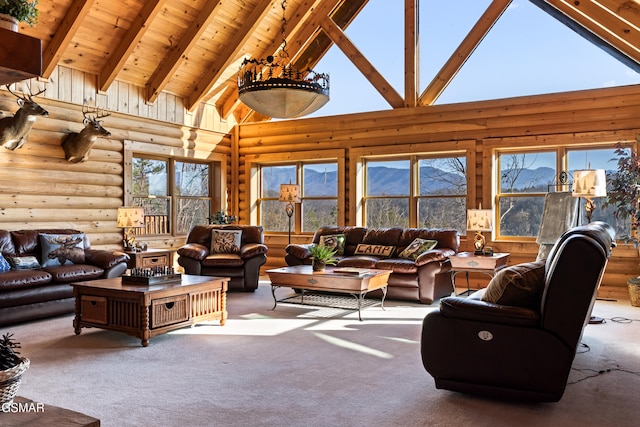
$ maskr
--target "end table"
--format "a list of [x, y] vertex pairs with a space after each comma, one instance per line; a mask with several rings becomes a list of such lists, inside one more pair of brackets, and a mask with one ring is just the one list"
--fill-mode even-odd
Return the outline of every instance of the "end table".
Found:
[[455, 276], [459, 273], [465, 272], [467, 284], [467, 290], [457, 295], [470, 294], [471, 292], [469, 280], [469, 273], [479, 273], [488, 275], [492, 278], [499, 271], [506, 267], [510, 253], [495, 253], [492, 255], [475, 255], [474, 252], [463, 252], [450, 256], [453, 292], [456, 293], [455, 286]]
[[128, 251], [124, 251], [129, 255], [130, 259], [128, 263], [128, 268], [150, 268], [162, 266], [166, 266], [168, 267], [172, 266], [172, 254], [171, 250], [165, 249], [148, 249], [145, 251], [138, 251], [134, 252]]

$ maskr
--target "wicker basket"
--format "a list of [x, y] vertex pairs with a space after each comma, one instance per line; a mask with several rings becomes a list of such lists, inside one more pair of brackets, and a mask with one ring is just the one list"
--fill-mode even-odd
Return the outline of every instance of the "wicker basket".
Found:
[[30, 367], [30, 361], [26, 358], [22, 358], [23, 362], [13, 367], [3, 371], [0, 371], [0, 408], [7, 404], [13, 404], [13, 399], [17, 393], [22, 378], [22, 374]]
[[627, 281], [629, 293], [630, 297], [631, 305], [635, 307], [640, 307], [640, 277], [634, 277], [636, 278], [631, 278]]

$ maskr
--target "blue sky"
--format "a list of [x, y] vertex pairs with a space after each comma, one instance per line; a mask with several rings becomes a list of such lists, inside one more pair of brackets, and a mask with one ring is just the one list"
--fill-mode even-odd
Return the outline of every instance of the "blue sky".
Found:
[[[517, 0], [512, 3], [436, 103], [441, 104], [634, 84], [640, 84], [640, 75], [526, 0]], [[348, 37], [398, 92], [403, 97], [403, 34], [404, 4], [403, 0], [370, 0], [346, 31]], [[424, 89], [487, 7], [491, 0], [458, 0], [454, 2], [435, 0], [420, 0], [420, 93]], [[330, 103], [308, 117], [312, 117], [391, 109], [388, 104], [337, 47], [333, 46], [315, 68], [317, 72], [330, 74]]]

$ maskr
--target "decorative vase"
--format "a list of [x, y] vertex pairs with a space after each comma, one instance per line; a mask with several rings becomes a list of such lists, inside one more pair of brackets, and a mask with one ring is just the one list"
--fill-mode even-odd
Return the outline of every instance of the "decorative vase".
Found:
[[324, 271], [326, 266], [326, 265], [325, 261], [319, 260], [314, 260], [316, 259], [312, 260], [312, 270], [315, 271]]
[[15, 32], [18, 32], [18, 20], [15, 18], [9, 15], [5, 14], [0, 14], [0, 28], [4, 28]]
[[12, 404], [14, 398], [17, 393], [22, 378], [22, 374], [30, 367], [30, 361], [26, 358], [22, 358], [23, 362], [13, 367], [0, 372], [0, 408], [4, 408], [6, 404]]

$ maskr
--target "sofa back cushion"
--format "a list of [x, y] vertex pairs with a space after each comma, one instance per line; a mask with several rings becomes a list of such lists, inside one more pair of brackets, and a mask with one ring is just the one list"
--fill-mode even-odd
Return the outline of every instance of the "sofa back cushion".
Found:
[[[20, 256], [27, 255], [35, 255], [40, 257], [42, 252], [39, 235], [42, 233], [47, 234], [82, 234], [81, 231], [70, 229], [38, 229], [36, 230], [22, 230], [10, 231], [11, 236], [14, 248], [13, 254]], [[89, 249], [90, 247], [89, 241], [86, 235], [84, 235], [83, 245], [85, 249]]]
[[361, 243], [372, 245], [398, 246], [400, 238], [402, 234], [403, 230], [402, 228], [381, 228], [379, 229], [369, 229], [366, 233]]

